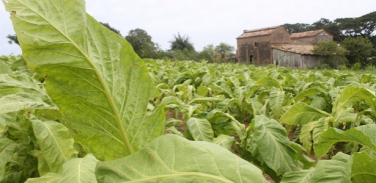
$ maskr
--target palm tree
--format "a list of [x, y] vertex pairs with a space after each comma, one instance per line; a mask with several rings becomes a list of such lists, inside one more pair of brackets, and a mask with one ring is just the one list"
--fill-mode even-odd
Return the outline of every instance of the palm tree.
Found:
[[190, 41], [188, 36], [181, 36], [179, 32], [178, 35], [174, 35], [174, 40], [170, 41], [171, 45], [171, 50], [183, 50], [194, 51], [194, 49], [193, 45]]

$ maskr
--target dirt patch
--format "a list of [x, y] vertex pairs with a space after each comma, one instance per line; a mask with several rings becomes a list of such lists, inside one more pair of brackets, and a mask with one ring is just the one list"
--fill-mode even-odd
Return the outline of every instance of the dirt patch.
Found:
[[263, 175], [267, 181], [271, 183], [275, 183], [275, 182], [269, 175], [265, 174], [263, 174]]

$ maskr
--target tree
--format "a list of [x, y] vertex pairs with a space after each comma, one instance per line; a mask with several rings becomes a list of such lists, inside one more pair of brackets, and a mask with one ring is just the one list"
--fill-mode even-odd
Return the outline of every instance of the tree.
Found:
[[348, 52], [345, 48], [342, 47], [337, 45], [337, 43], [333, 41], [328, 41], [330, 42], [321, 42], [316, 45], [313, 50], [313, 53], [316, 55], [323, 56], [327, 58], [325, 61], [325, 63], [329, 65], [331, 68], [335, 68], [338, 67], [339, 64], [347, 64], [348, 61], [347, 60], [345, 56]]
[[367, 57], [368, 57], [372, 54], [373, 50], [373, 46], [368, 38], [358, 37], [349, 37], [344, 39], [344, 40], [341, 44], [341, 46], [347, 50], [348, 50], [348, 54], [346, 56], [349, 61], [349, 64], [352, 65], [356, 63], [361, 63], [363, 67], [368, 64], [367, 63]]
[[297, 24], [284, 24], [283, 26], [288, 32], [293, 33], [303, 32], [307, 30], [310, 26], [309, 24], [299, 23], [295, 23]]
[[104, 23], [100, 22], [101, 24], [109, 29], [114, 32], [121, 36], [122, 36], [119, 30], [116, 29], [112, 27], [107, 23]]
[[327, 26], [331, 25], [333, 22], [332, 23], [329, 19], [323, 18], [320, 19], [320, 20], [313, 23], [312, 26], [315, 30], [319, 29], [323, 29]]
[[216, 62], [218, 61], [216, 57], [217, 57], [217, 53], [218, 54], [213, 45], [214, 44], [210, 44], [206, 46], [205, 46], [201, 52], [199, 54], [199, 59], [203, 59], [208, 61], [209, 62], [214, 63], [212, 62]]
[[8, 35], [7, 38], [9, 39], [8, 43], [10, 44], [15, 43], [19, 45], [18, 39], [16, 34], [12, 35]]
[[156, 56], [156, 52], [157, 52], [159, 48], [157, 44], [155, 44], [152, 40], [152, 38], [145, 30], [137, 28], [138, 29], [130, 30], [128, 34], [125, 38], [132, 46], [135, 52], [142, 58], [155, 58]]
[[188, 36], [181, 36], [179, 32], [178, 35], [174, 35], [174, 40], [170, 41], [171, 45], [171, 50], [176, 51], [174, 50], [178, 50], [182, 51], [184, 50], [191, 51], [195, 51], [195, 50], [192, 43], [190, 41]]
[[215, 49], [219, 55], [220, 53], [222, 58], [228, 57], [234, 55], [234, 50], [236, 49], [232, 46], [228, 44], [224, 43], [220, 43], [218, 46], [217, 45]]

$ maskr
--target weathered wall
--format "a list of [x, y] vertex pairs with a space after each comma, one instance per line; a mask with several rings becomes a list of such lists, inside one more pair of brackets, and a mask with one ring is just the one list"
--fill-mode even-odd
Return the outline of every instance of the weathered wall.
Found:
[[331, 36], [325, 32], [322, 32], [316, 35], [311, 37], [299, 38], [292, 39], [291, 44], [300, 45], [309, 45], [307, 44], [315, 45], [320, 42], [322, 42], [333, 41], [333, 37]]
[[311, 45], [315, 44], [316, 40], [315, 37], [309, 37], [307, 38], [293, 39], [292, 42], [292, 44], [299, 45], [306, 45], [311, 44]]
[[[261, 36], [245, 38], [241, 38], [237, 39], [238, 57], [240, 63], [250, 63], [250, 55], [253, 55], [253, 60], [252, 64], [256, 64], [257, 65], [261, 64], [265, 61], [265, 57], [271, 58], [270, 57], [270, 52], [271, 48], [270, 41], [270, 35], [265, 35], [267, 36]], [[265, 50], [268, 50], [269, 54], [267, 55], [263, 55], [265, 52]]]
[[315, 44], [319, 43], [320, 42], [324, 42], [333, 41], [333, 37], [326, 33], [326, 32], [322, 32], [318, 34], [315, 36]]
[[282, 51], [277, 49], [273, 49], [273, 61], [274, 65], [276, 65], [278, 60], [278, 65], [283, 67], [300, 68], [304, 69], [309, 68], [313, 68], [317, 67], [319, 63], [324, 61], [325, 58], [317, 56], [311, 55], [303, 55], [295, 53]]
[[272, 59], [272, 51], [271, 44], [283, 44], [290, 43], [291, 39], [290, 38], [291, 34], [282, 27], [278, 27], [275, 32], [270, 35], [257, 36], [253, 37], [239, 38], [237, 40], [237, 51], [238, 61], [241, 63], [250, 63], [250, 55], [253, 55], [253, 60], [252, 64], [259, 65], [265, 65], [272, 64], [273, 60]]
[[273, 44], [286, 44], [291, 42], [290, 36], [292, 35], [288, 32], [282, 27], [281, 27], [277, 29], [271, 36], [270, 42]]
[[249, 44], [245, 44], [238, 46], [238, 54], [240, 63], [250, 63], [250, 55], [253, 55], [253, 59], [252, 64], [259, 65], [266, 65], [271, 64], [271, 44], [270, 42], [266, 42], [254, 41], [256, 42], [252, 42]]

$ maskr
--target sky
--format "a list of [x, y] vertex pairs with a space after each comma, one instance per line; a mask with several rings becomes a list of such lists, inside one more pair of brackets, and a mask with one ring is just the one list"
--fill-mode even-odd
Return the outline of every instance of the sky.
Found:
[[[121, 34], [125, 37], [129, 31], [138, 28], [145, 30], [152, 38], [153, 42], [158, 43], [162, 49], [166, 50], [170, 48], [170, 41], [178, 34], [189, 37], [194, 46], [197, 51], [201, 51], [203, 47], [212, 44], [215, 46], [222, 42], [232, 45], [236, 48], [236, 37], [242, 34], [243, 30], [249, 30], [285, 24], [286, 23], [306, 23], [310, 24], [323, 18], [331, 19], [357, 17], [376, 11], [376, 0], [262, 0], [155, 0], [86, 0], [86, 11], [99, 22], [109, 23], [111, 27], [120, 30]], [[9, 44], [6, 35], [15, 34], [9, 17], [9, 13], [5, 11], [5, 6], [1, 3], [0, 8], [0, 55], [16, 54], [21, 54], [21, 50], [17, 44]]]

